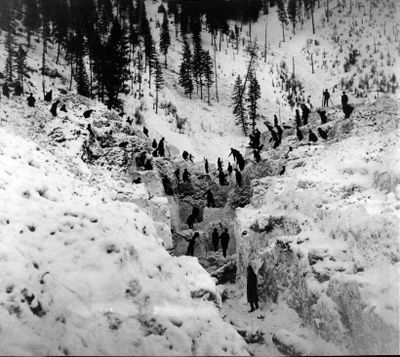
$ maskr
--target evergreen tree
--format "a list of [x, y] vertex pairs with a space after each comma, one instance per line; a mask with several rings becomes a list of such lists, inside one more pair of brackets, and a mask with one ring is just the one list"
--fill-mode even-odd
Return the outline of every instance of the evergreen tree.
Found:
[[171, 43], [171, 41], [169, 31], [169, 24], [168, 17], [166, 12], [165, 10], [163, 17], [163, 22], [161, 27], [160, 36], [160, 52], [164, 54], [165, 58], [165, 67], [167, 67], [167, 57], [168, 49]]
[[183, 50], [182, 63], [181, 61], [180, 69], [179, 84], [184, 88], [185, 92], [185, 94], [189, 94], [190, 98], [191, 98], [193, 92], [194, 86], [193, 88], [192, 69], [192, 54], [190, 48], [190, 47], [187, 41], [184, 42]]
[[22, 47], [20, 44], [17, 52], [16, 55], [16, 68], [18, 79], [22, 87], [23, 92], [24, 90], [24, 78], [27, 77], [27, 66], [26, 62], [27, 52]]
[[204, 76], [207, 88], [208, 96], [208, 104], [210, 104], [210, 89], [212, 85], [214, 82], [214, 76], [212, 60], [209, 52], [208, 50], [203, 52], [203, 62]]
[[277, 6], [278, 6], [277, 10], [279, 21], [280, 21], [282, 25], [283, 41], [284, 43], [285, 41], [285, 39], [284, 26], [289, 24], [288, 23], [287, 14], [284, 5], [284, 0], [277, 0]]
[[158, 113], [158, 103], [159, 93], [162, 88], [163, 88], [164, 82], [161, 64], [160, 63], [158, 59], [156, 57], [154, 66], [155, 72], [155, 80], [156, 100], [156, 113]]
[[298, 0], [289, 0], [288, 2], [287, 9], [287, 13], [289, 18], [292, 23], [293, 27], [293, 34], [295, 34], [296, 19], [297, 13], [297, 8], [298, 8], [297, 4]]
[[76, 62], [75, 80], [77, 84], [77, 90], [78, 94], [79, 94], [86, 97], [90, 97], [89, 80], [85, 66], [84, 60], [83, 53], [77, 57]]
[[242, 80], [239, 74], [235, 81], [232, 98], [233, 102], [233, 113], [235, 117], [235, 124], [242, 127], [243, 132], [245, 136], [247, 136], [248, 128], [248, 124], [246, 116], [246, 112], [243, 101], [243, 94], [244, 90]]
[[104, 72], [104, 84], [106, 93], [108, 98], [107, 103], [109, 108], [118, 108], [121, 104], [118, 99], [118, 95], [124, 88], [125, 81], [129, 78], [129, 73], [127, 69], [129, 62], [128, 52], [129, 54], [127, 31], [125, 25], [121, 25], [117, 19], [114, 19], [110, 34], [105, 47], [106, 58]]
[[5, 47], [7, 55], [6, 60], [5, 73], [6, 77], [9, 82], [12, 82], [14, 78], [14, 71], [16, 67], [15, 60], [16, 55], [15, 48], [15, 43], [14, 36], [12, 30], [8, 32], [7, 31], [5, 42]]
[[36, 31], [39, 29], [40, 25], [40, 20], [38, 4], [36, 0], [25, 0], [25, 16], [23, 22], [24, 26], [26, 27], [27, 33], [27, 40], [28, 48], [30, 47], [31, 43], [31, 36], [32, 32]]
[[304, 2], [304, 6], [306, 11], [310, 11], [311, 15], [312, 22], [312, 26], [313, 34], [315, 34], [314, 14], [315, 2], [315, 0], [303, 0]]
[[253, 71], [250, 74], [248, 92], [248, 97], [247, 99], [249, 103], [248, 107], [249, 111], [249, 116], [250, 118], [253, 131], [254, 132], [256, 126], [257, 110], [257, 100], [261, 97], [260, 86]]
[[59, 59], [61, 46], [66, 46], [66, 41], [69, 25], [69, 8], [67, 0], [54, 0], [54, 18], [53, 35], [58, 45], [57, 49], [57, 53], [56, 64], [59, 64]]
[[137, 71], [136, 80], [139, 84], [139, 92], [141, 92], [142, 81], [144, 68], [142, 52], [141, 48], [139, 48], [136, 55], [135, 60]]
[[202, 100], [203, 98], [202, 92], [203, 86], [203, 79], [204, 71], [203, 62], [204, 64], [203, 58], [204, 52], [201, 45], [201, 39], [199, 40], [194, 36], [193, 35], [194, 41], [194, 46], [192, 62], [192, 71], [196, 84], [196, 89], [198, 94], [198, 89], [200, 86], [200, 96]]

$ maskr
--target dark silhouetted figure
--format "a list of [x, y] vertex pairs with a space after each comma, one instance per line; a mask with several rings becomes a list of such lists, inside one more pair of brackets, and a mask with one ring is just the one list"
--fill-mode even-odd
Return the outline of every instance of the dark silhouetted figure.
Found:
[[230, 238], [227, 227], [226, 227], [220, 237], [221, 244], [223, 252], [223, 256], [226, 257], [226, 255], [229, 243]]
[[32, 93], [31, 92], [28, 98], [27, 97], [28, 106], [31, 107], [35, 107], [35, 102], [36, 102], [35, 98], [34, 98]]
[[187, 151], [183, 151], [182, 153], [182, 157], [186, 162], [188, 160], [189, 154]]
[[296, 135], [300, 142], [301, 141], [303, 140], [303, 135], [300, 129], [299, 128], [298, 126], [296, 129]]
[[274, 125], [275, 127], [279, 125], [277, 116], [275, 114], [274, 116]]
[[217, 228], [214, 228], [213, 232], [212, 233], [212, 242], [214, 249], [215, 253], [216, 252], [218, 251], [220, 238]]
[[200, 236], [198, 232], [195, 232], [191, 239], [187, 240], [189, 243], [187, 249], [186, 255], [191, 256], [195, 255], [194, 254], [194, 250], [196, 242], [196, 239]]
[[158, 146], [157, 142], [154, 138], [152, 144], [152, 148], [156, 149]]
[[158, 152], [160, 157], [164, 157], [165, 155], [165, 149], [164, 142], [165, 138], [163, 136], [162, 139], [159, 141], [158, 146]]
[[125, 114], [122, 110], [118, 115], [121, 117], [123, 117]]
[[321, 120], [321, 124], [323, 124], [327, 123], [327, 119], [328, 119], [326, 115], [326, 111], [320, 110], [322, 111], [317, 111], [317, 112], [319, 115]]
[[60, 102], [59, 101], [58, 99], [51, 107], [50, 111], [53, 116], [53, 117], [57, 117], [57, 107]]
[[90, 118], [91, 115], [94, 110], [92, 109], [90, 109], [83, 112], [84, 119], [85, 118]]
[[21, 82], [17, 82], [14, 88], [14, 95], [17, 96], [21, 96], [23, 93], [23, 89], [20, 83]]
[[193, 212], [189, 215], [189, 216], [186, 222], [189, 228], [189, 229], [193, 229], [194, 225], [195, 222], [197, 217], [196, 216]]
[[254, 158], [257, 163], [259, 163], [261, 159], [260, 153], [259, 151], [255, 149], [254, 151], [253, 149], [253, 152]]
[[205, 164], [205, 170], [206, 174], [209, 174], [209, 164], [207, 159], [206, 158], [204, 159], [205, 163], [204, 166]]
[[258, 288], [257, 277], [252, 267], [249, 265], [247, 269], [247, 299], [250, 305], [250, 311], [248, 312], [252, 312], [259, 308], [258, 301]]
[[191, 154], [189, 154], [189, 159], [192, 163], [193, 162], [194, 156]]
[[147, 138], [148, 136], [148, 132], [149, 132], [147, 128], [145, 127], [143, 127], [143, 133], [144, 133]]
[[345, 91], [343, 91], [343, 93], [341, 97], [341, 102], [343, 110], [346, 106], [347, 106], [349, 98], [347, 97], [349, 96], [347, 96]]
[[166, 175], [164, 175], [162, 181], [164, 188], [164, 190], [167, 195], [173, 195], [174, 193], [172, 188], [172, 184], [168, 176]]
[[228, 163], [228, 169], [227, 167], [229, 177], [230, 177], [233, 171], [233, 168], [231, 164], [230, 163], [229, 161]]
[[2, 89], [3, 95], [7, 97], [8, 99], [10, 96], [10, 90], [8, 86], [7, 82], [5, 82], [2, 87]]
[[46, 102], [51, 102], [52, 100], [52, 90], [51, 90], [45, 94], [44, 99]]
[[177, 178], [177, 182], [180, 183], [180, 170], [181, 169], [177, 168], [174, 173], [176, 178]]
[[182, 178], [183, 182], [190, 182], [190, 174], [187, 169], [188, 168], [185, 168], [183, 173]]
[[303, 125], [307, 125], [308, 123], [308, 118], [310, 113], [310, 109], [303, 103], [301, 106], [302, 112]]
[[330, 94], [326, 88], [325, 91], [323, 93], [323, 105], [324, 107], [328, 107], [329, 105]]
[[343, 109], [343, 111], [345, 115], [345, 119], [349, 118], [354, 109], [353, 107], [347, 104]]
[[242, 187], [242, 176], [240, 171], [236, 169], [235, 170], [235, 174], [237, 185], [240, 187]]
[[296, 126], [299, 127], [301, 126], [301, 121], [299, 109], [296, 109], [296, 118], [295, 116], [296, 120]]
[[152, 170], [153, 168], [151, 157], [147, 157], [149, 156], [146, 154], [145, 163], [144, 168], [145, 166], [145, 170]]
[[237, 159], [237, 158], [240, 154], [240, 152], [238, 150], [231, 148], [231, 153], [228, 155], [231, 156], [232, 154], [234, 161], [235, 163]]
[[311, 129], [309, 131], [309, 141], [314, 142], [314, 143], [318, 141], [318, 140], [317, 136], [313, 133]]
[[283, 166], [279, 173], [279, 175], [283, 175], [285, 172], [286, 166]]
[[238, 165], [240, 170], [243, 171], [243, 170], [245, 166], [245, 161], [243, 157], [240, 153], [238, 153], [237, 160], [237, 165]]
[[278, 139], [280, 143], [283, 135], [283, 128], [282, 130], [281, 126], [277, 125], [276, 127], [278, 135]]
[[130, 126], [132, 124], [133, 120], [134, 119], [132, 119], [128, 116], [126, 120], [126, 121]]
[[320, 128], [316, 129], [318, 130], [319, 135], [322, 139], [327, 140], [327, 132]]
[[60, 111], [67, 112], [66, 106], [65, 102], [64, 105], [63, 103], [60, 109]]
[[217, 164], [217, 166], [218, 170], [222, 170], [222, 159], [221, 161], [220, 157], [218, 157]]
[[205, 193], [204, 195], [207, 197], [207, 207], [213, 207], [214, 209], [215, 205], [216, 207], [213, 195], [211, 190], [209, 188]]
[[157, 147], [154, 151], [153, 149], [152, 156], [154, 157], [158, 157], [158, 149]]
[[273, 142], [273, 148], [277, 148], [280, 144], [280, 140], [279, 136], [275, 131], [273, 127], [267, 122], [265, 122], [265, 124], [267, 127], [271, 135], [270, 143], [272, 140]]
[[218, 176], [220, 185], [222, 186], [226, 185], [225, 178], [226, 177], [225, 174], [222, 169], [219, 169], [219, 173]]

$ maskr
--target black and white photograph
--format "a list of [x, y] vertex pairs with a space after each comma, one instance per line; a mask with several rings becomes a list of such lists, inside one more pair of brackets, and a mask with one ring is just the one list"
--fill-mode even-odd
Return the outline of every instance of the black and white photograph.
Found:
[[0, 356], [341, 356], [400, 355], [400, 0], [0, 0]]

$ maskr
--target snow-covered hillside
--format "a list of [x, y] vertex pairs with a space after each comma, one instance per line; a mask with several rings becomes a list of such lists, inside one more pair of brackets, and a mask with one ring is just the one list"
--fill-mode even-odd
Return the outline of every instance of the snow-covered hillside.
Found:
[[327, 143], [295, 146], [287, 160], [285, 173], [279, 177], [265, 177], [252, 182], [252, 205], [237, 211], [235, 231], [237, 242], [238, 285], [244, 288], [248, 263], [256, 268], [261, 279], [260, 284], [264, 301], [271, 303], [285, 302], [299, 314], [307, 325], [311, 326], [326, 340], [357, 354], [399, 353], [399, 293], [398, 286], [399, 276], [400, 160], [398, 112], [399, 108], [396, 102], [387, 98], [378, 101], [373, 105], [359, 107], [350, 119], [339, 120], [334, 123]]

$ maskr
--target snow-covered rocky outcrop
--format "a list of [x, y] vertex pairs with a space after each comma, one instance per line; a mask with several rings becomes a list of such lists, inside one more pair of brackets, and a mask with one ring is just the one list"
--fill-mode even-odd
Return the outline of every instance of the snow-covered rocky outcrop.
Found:
[[339, 119], [328, 124], [331, 128], [327, 143], [320, 141], [316, 144], [295, 146], [286, 163], [286, 172], [281, 176], [265, 177], [252, 182], [252, 204], [237, 211], [235, 234], [237, 241], [237, 284], [245, 290], [246, 272], [247, 265], [251, 263], [259, 275], [260, 297], [262, 301], [284, 301], [299, 314], [301, 318], [327, 341], [331, 341], [353, 354], [399, 354], [399, 291], [400, 173], [400, 149], [399, 144], [398, 103], [386, 97], [373, 104], [357, 108], [350, 119]]
[[[233, 328], [221, 320], [217, 306], [220, 300], [214, 281], [198, 263], [195, 258], [187, 257], [172, 258], [164, 248], [155, 222], [145, 211], [132, 201], [145, 202], [147, 192], [146, 185], [135, 185], [111, 171], [109, 175], [99, 166], [88, 167], [81, 161], [79, 134], [76, 129], [78, 119], [73, 117], [71, 99], [66, 101], [69, 113], [51, 120], [39, 109], [25, 116], [18, 102], [5, 103], [0, 114], [3, 125], [0, 131], [0, 281], [0, 351], [6, 355], [127, 355], [247, 355], [244, 341]], [[66, 136], [51, 150], [49, 143], [56, 142], [49, 132], [55, 132], [50, 126], [60, 126], [60, 135]], [[25, 139], [34, 134], [35, 142]], [[87, 124], [81, 118], [83, 131]]]

